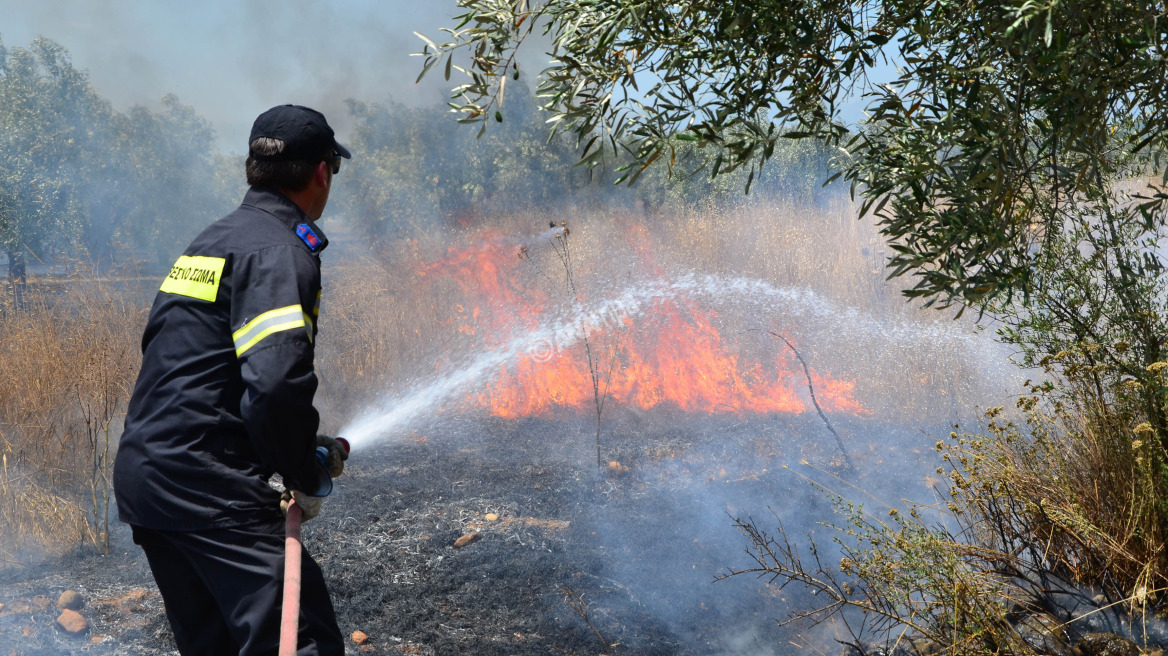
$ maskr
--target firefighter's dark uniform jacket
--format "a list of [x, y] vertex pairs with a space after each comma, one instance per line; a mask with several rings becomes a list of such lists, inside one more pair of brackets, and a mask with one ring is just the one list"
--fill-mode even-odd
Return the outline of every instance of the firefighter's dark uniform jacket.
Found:
[[203, 231], [180, 257], [161, 286], [151, 310], [142, 343], [143, 363], [129, 406], [114, 470], [114, 483], [120, 519], [133, 525], [162, 530], [199, 530], [268, 522], [279, 518], [279, 495], [267, 483], [274, 472], [280, 474], [286, 487], [317, 495], [332, 485], [314, 453], [319, 417], [312, 403], [317, 384], [313, 363], [321, 284], [319, 252], [328, 244], [322, 232], [290, 199], [270, 189], [251, 188], [239, 208]]

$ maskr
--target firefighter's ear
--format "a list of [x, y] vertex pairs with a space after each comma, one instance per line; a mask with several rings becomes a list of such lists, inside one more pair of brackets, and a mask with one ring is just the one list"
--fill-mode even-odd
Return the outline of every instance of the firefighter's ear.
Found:
[[329, 163], [324, 161], [317, 163], [313, 173], [313, 180], [318, 186], [326, 189], [330, 187], [332, 177]]

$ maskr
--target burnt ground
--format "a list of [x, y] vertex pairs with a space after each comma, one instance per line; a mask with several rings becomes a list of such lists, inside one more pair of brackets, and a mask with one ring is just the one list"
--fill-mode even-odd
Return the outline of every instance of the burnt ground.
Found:
[[[444, 418], [426, 428], [356, 451], [321, 517], [304, 526], [305, 544], [326, 571], [343, 634], [362, 630], [370, 639], [363, 647], [349, 641], [349, 653], [444, 655], [749, 655], [803, 653], [806, 638], [774, 621], [813, 603], [792, 589], [781, 590], [748, 574], [716, 582], [717, 575], [752, 565], [732, 517], [753, 517], [770, 529], [777, 514], [792, 535], [815, 533], [826, 543], [831, 533], [817, 523], [831, 518], [831, 505], [800, 473], [829, 481], [836, 443], [815, 416], [740, 419], [629, 415], [606, 420], [602, 437], [603, 467], [597, 468], [594, 426], [586, 420]], [[175, 654], [163, 610], [143, 557], [119, 524], [111, 557], [83, 553], [0, 575], [0, 654]], [[930, 434], [861, 420], [833, 417], [859, 470], [858, 485], [890, 501], [926, 495], [924, 475], [932, 471]], [[79, 638], [55, 629], [57, 595], [70, 587], [83, 594], [89, 629]], [[482, 538], [459, 550], [453, 543], [471, 531]], [[820, 633], [814, 640], [830, 654], [840, 649]]]

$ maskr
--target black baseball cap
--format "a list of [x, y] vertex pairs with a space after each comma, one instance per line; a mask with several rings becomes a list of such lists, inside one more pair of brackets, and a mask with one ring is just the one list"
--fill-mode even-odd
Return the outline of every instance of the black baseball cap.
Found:
[[271, 161], [282, 160], [315, 159], [329, 156], [334, 151], [342, 157], [351, 158], [351, 152], [335, 140], [334, 132], [321, 112], [302, 106], [288, 104], [274, 107], [261, 114], [253, 124], [249, 140], [249, 145], [258, 138], [264, 137], [281, 140], [285, 145], [284, 151], [276, 155], [259, 156], [249, 150], [249, 156], [259, 160]]

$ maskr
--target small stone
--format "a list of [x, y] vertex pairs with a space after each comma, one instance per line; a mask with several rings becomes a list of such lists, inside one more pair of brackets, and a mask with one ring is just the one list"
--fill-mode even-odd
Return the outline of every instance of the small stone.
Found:
[[78, 635], [84, 632], [88, 629], [88, 622], [84, 617], [75, 611], [66, 609], [60, 615], [55, 622], [66, 632], [73, 635]]
[[478, 532], [470, 532], [460, 537], [455, 541], [453, 546], [457, 549], [463, 548], [481, 539], [481, 534]]
[[491, 522], [497, 521], [499, 519], [499, 515], [495, 513], [485, 513], [485, 520]]
[[1133, 641], [1113, 633], [1088, 633], [1082, 637], [1077, 646], [1080, 652], [1087, 656], [1136, 656], [1140, 655], [1140, 649]]
[[22, 629], [22, 633], [24, 637], [32, 637], [35, 633], [35, 628], [31, 625], [25, 625]]
[[1073, 652], [1064, 625], [1052, 615], [1045, 613], [1035, 613], [1024, 618], [1015, 625], [1015, 629], [1022, 640], [1037, 653], [1046, 654], [1050, 656], [1072, 656]]
[[369, 640], [369, 636], [362, 631], [358, 630], [353, 632], [351, 637], [353, 642], [358, 645], [362, 645], [367, 643]]
[[69, 589], [63, 592], [60, 596], [56, 605], [59, 610], [79, 610], [85, 605], [81, 596], [77, 591]]

